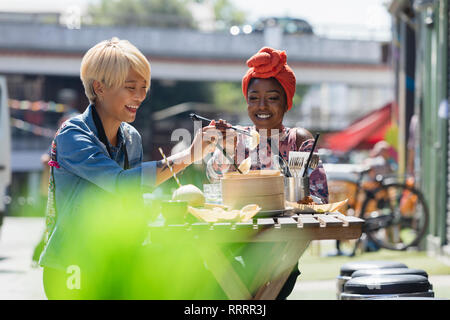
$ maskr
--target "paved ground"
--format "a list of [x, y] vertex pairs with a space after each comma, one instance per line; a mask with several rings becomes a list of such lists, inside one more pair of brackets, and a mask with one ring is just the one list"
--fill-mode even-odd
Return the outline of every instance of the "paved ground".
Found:
[[[42, 268], [33, 268], [31, 259], [34, 248], [41, 236], [44, 229], [44, 218], [28, 218], [6, 217], [1, 231], [0, 240], [0, 300], [35, 300], [46, 299], [42, 285]], [[288, 300], [304, 300], [313, 299], [332, 300], [336, 299], [336, 284], [335, 280], [316, 281], [303, 281], [299, 280]], [[444, 276], [430, 276], [430, 281], [433, 285], [437, 298], [450, 298], [450, 275]]]
[[0, 242], [0, 299], [3, 300], [7, 299], [12, 300], [20, 299], [27, 300], [46, 299], [42, 285], [42, 268], [33, 268], [31, 259], [34, 247], [38, 242], [44, 230], [44, 218], [17, 218], [5, 217], [3, 225], [1, 229]]

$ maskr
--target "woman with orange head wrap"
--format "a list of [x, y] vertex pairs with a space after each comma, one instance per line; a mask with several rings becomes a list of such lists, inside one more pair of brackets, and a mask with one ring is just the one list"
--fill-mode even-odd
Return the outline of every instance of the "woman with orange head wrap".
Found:
[[[231, 154], [238, 165], [249, 156], [252, 160], [251, 170], [260, 170], [272, 167], [272, 155], [278, 155], [288, 162], [289, 151], [311, 151], [314, 142], [311, 134], [308, 130], [301, 128], [288, 128], [283, 125], [283, 117], [293, 106], [293, 99], [296, 87], [296, 78], [294, 73], [287, 63], [287, 57], [286, 52], [267, 47], [264, 47], [247, 61], [248, 69], [242, 80], [242, 90], [248, 106], [247, 108], [248, 114], [254, 125], [250, 127], [242, 127], [242, 129], [259, 131], [260, 137], [260, 144], [253, 150], [249, 148], [246, 136], [238, 134], [237, 139], [227, 139], [226, 152]], [[328, 203], [328, 190], [326, 176], [323, 167], [320, 165], [310, 173], [310, 194], [318, 198], [324, 203]], [[217, 149], [207, 166], [207, 174], [210, 180], [219, 180], [224, 172], [235, 170]], [[225, 127], [229, 124], [221, 120], [215, 125]], [[231, 145], [227, 142], [231, 140], [236, 141]]]
[[[278, 155], [288, 162], [289, 151], [311, 151], [314, 142], [311, 134], [308, 130], [301, 128], [288, 128], [283, 125], [284, 116], [293, 106], [293, 99], [296, 87], [296, 78], [294, 73], [287, 63], [287, 57], [285, 51], [276, 50], [268, 47], [264, 47], [247, 61], [248, 69], [242, 80], [242, 90], [248, 105], [247, 109], [249, 117], [255, 126], [241, 128], [247, 130], [257, 130], [260, 135], [260, 144], [252, 150], [245, 135], [239, 135], [229, 140], [227, 136], [225, 149], [234, 156], [234, 160], [238, 165], [249, 156], [252, 160], [251, 170], [263, 170], [272, 166], [272, 155]], [[323, 167], [321, 164], [309, 174], [310, 180], [310, 194], [320, 199], [322, 203], [328, 203], [328, 193], [327, 180]], [[220, 179], [223, 173], [235, 169], [217, 149], [207, 165], [207, 174], [210, 180]], [[291, 292], [300, 273], [296, 265], [277, 298], [278, 299], [285, 299]], [[242, 255], [247, 270], [243, 273], [251, 273], [253, 260]], [[243, 243], [234, 248], [237, 256], [239, 252], [245, 252]], [[224, 128], [230, 127], [225, 121], [221, 120], [214, 125]], [[261, 244], [261, 252], [267, 252], [269, 244]]]

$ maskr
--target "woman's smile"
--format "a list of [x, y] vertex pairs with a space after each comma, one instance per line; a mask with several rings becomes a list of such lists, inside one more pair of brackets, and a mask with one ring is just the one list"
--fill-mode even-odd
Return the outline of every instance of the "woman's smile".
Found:
[[136, 114], [137, 110], [140, 107], [137, 105], [127, 105], [125, 106], [128, 111], [133, 114]]
[[262, 120], [266, 120], [272, 117], [272, 115], [267, 113], [257, 113], [256, 116], [257, 118]]

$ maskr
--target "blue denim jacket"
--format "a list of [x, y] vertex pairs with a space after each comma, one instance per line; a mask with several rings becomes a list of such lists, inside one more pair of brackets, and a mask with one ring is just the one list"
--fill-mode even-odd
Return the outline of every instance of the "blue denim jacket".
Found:
[[[77, 238], [72, 227], [76, 225], [78, 209], [83, 200], [83, 196], [88, 192], [91, 197], [108, 193], [114, 194], [120, 192], [121, 188], [129, 187], [131, 183], [138, 187], [154, 187], [156, 179], [156, 162], [142, 162], [143, 154], [141, 137], [134, 127], [124, 122], [120, 125], [117, 147], [110, 145], [110, 149], [112, 153], [112, 159], [109, 155], [106, 146], [99, 140], [97, 131], [92, 114], [92, 106], [91, 104], [84, 113], [65, 121], [55, 139], [56, 145], [56, 159], [60, 168], [54, 168], [56, 215], [55, 225], [49, 236], [49, 240], [41, 255], [39, 265], [65, 270], [67, 266], [73, 263], [65, 251], [67, 247], [67, 241], [72, 241]], [[130, 169], [123, 170], [125, 156], [121, 145], [125, 143]]]

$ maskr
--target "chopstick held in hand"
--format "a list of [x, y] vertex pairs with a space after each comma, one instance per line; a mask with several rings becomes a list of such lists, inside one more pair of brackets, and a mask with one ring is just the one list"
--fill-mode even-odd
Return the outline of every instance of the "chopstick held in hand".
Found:
[[182, 186], [177, 177], [176, 174], [173, 170], [173, 169], [165, 155], [161, 147], [159, 147], [159, 151], [164, 159], [164, 160], [172, 174], [179, 187], [181, 187]]
[[[191, 113], [190, 116], [193, 121], [198, 120], [199, 120], [205, 121], [209, 123], [213, 120], [205, 118], [201, 116], [197, 115], [193, 113]], [[238, 128], [234, 126], [230, 126], [230, 128], [240, 133], [247, 135], [251, 137], [252, 135], [249, 131]]]
[[[231, 164], [233, 164], [234, 168], [241, 174], [243, 174], [241, 170], [239, 169], [234, 160], [230, 156], [226, 154], [226, 152], [219, 143], [216, 143], [216, 147], [218, 148]], [[201, 120], [206, 121], [210, 123], [212, 122], [212, 120], [199, 116], [191, 112], [190, 117], [192, 121], [199, 120]], [[247, 131], [231, 127], [234, 129], [239, 132], [240, 131], [244, 131], [246, 135], [247, 133], [251, 136], [252, 135], [248, 132]]]

